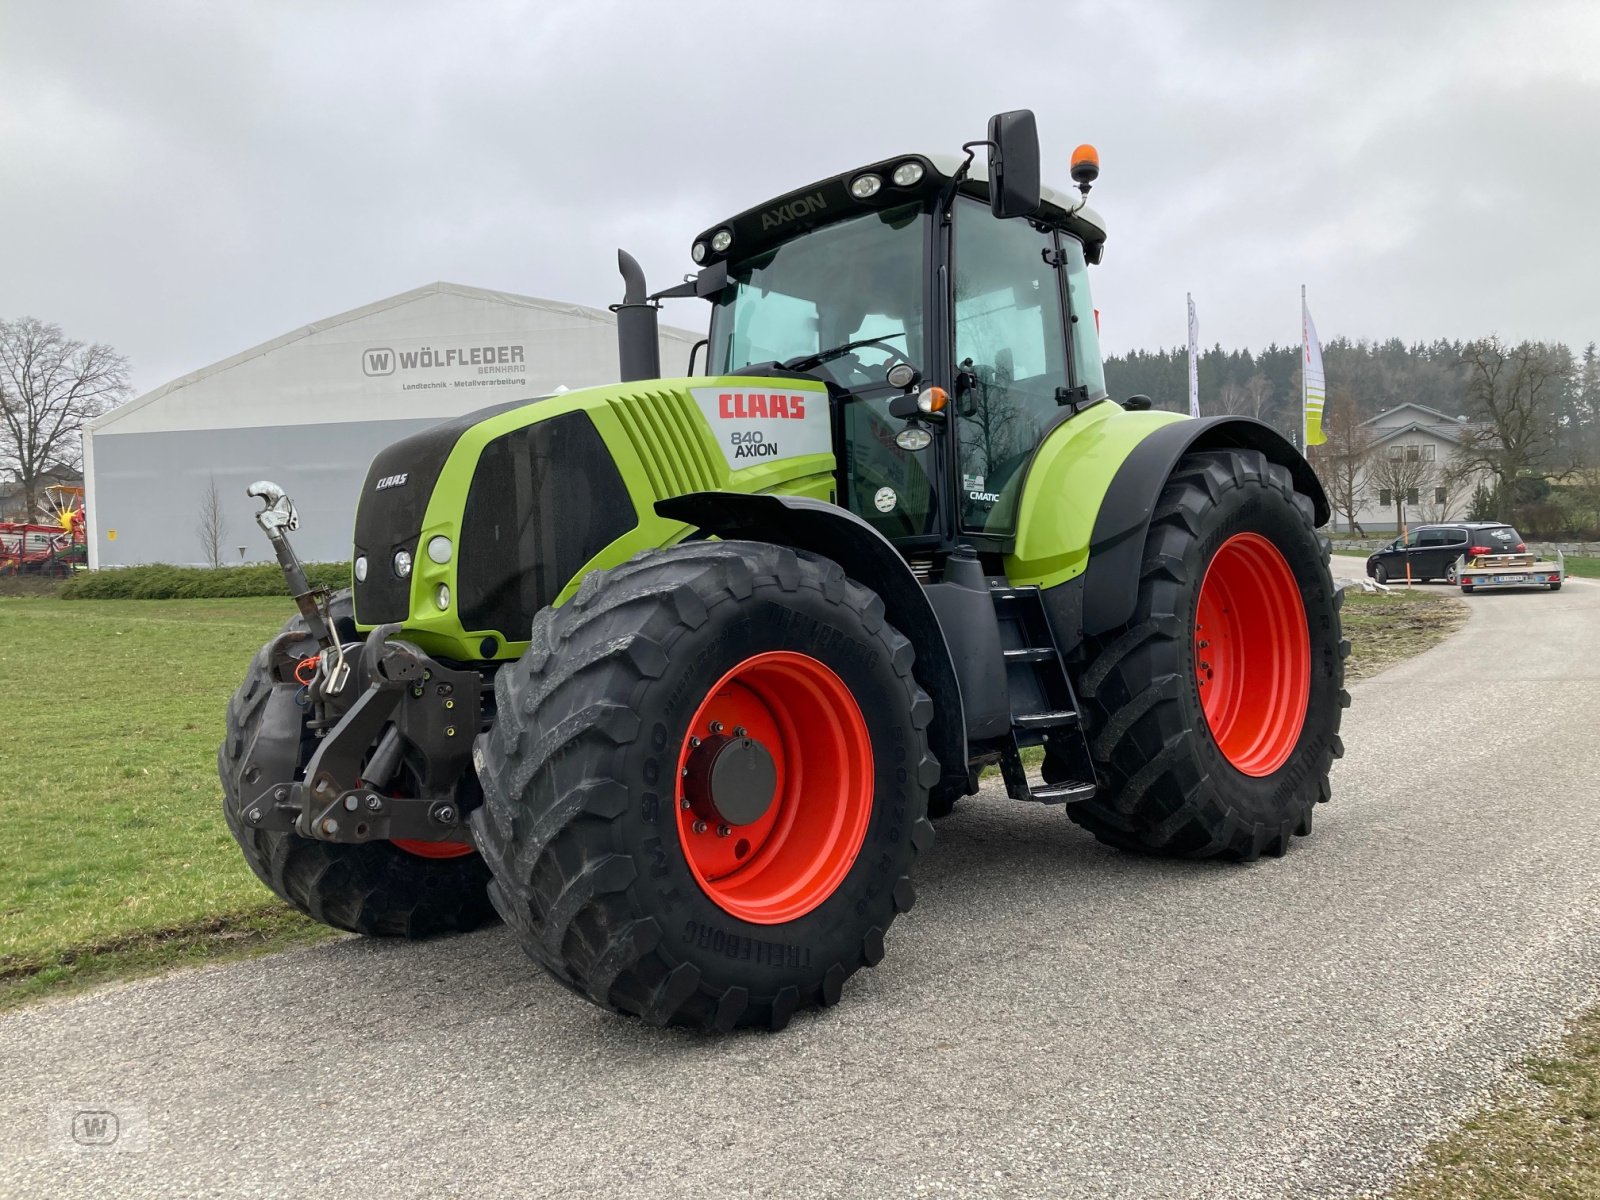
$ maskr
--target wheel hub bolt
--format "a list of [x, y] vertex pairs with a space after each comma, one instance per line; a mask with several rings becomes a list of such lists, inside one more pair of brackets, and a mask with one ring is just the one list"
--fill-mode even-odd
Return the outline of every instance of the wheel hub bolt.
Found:
[[719, 734], [723, 731], [724, 727], [722, 722], [715, 720], [710, 722], [709, 728], [711, 733]]
[[720, 838], [725, 838], [731, 834], [731, 827], [726, 824], [718, 824], [716, 831], [716, 836]]
[[694, 833], [699, 834], [705, 833], [708, 827], [707, 822], [703, 820], [698, 820], [693, 823], [692, 829]]
[[681, 810], [691, 810], [692, 804], [688, 797], [682, 797], [679, 802]]
[[690, 745], [695, 748], [699, 747], [702, 743], [700, 738], [696, 736], [691, 736], [690, 741]]
[[742, 726], [736, 726], [733, 733], [736, 738], [744, 738], [748, 736], [746, 728]]

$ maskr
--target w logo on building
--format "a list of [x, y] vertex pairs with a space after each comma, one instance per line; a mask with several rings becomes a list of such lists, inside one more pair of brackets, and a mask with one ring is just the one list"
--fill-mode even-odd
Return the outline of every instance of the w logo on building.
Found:
[[375, 348], [364, 350], [362, 358], [364, 374], [370, 377], [391, 375], [395, 371], [396, 355], [391, 348]]

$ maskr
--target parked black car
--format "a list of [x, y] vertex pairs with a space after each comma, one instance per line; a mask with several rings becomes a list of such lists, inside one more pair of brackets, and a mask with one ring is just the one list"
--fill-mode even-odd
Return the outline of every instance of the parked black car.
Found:
[[1513, 527], [1499, 522], [1457, 522], [1413, 527], [1405, 537], [1372, 554], [1367, 561], [1367, 575], [1381, 583], [1408, 578], [1415, 580], [1441, 579], [1452, 583], [1456, 582], [1455, 565], [1460, 557], [1496, 553], [1524, 553], [1526, 545]]

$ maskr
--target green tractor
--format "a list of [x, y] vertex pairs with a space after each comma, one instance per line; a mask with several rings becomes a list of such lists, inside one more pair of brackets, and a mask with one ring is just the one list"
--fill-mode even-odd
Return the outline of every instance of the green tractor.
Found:
[[[619, 254], [627, 297], [616, 307], [622, 383], [487, 408], [392, 444], [372, 462], [355, 517], [352, 590], [329, 596], [309, 589], [287, 537], [297, 522], [290, 498], [267, 482], [252, 489], [301, 614], [258, 654], [231, 705], [219, 762], [227, 820], [262, 882], [305, 914], [347, 931], [414, 938], [504, 918], [530, 956], [576, 994], [660, 1025], [782, 1028], [798, 1008], [835, 1003], [853, 972], [881, 961], [892, 922], [913, 905], [912, 861], [932, 845], [934, 825], [996, 765], [1013, 800], [1057, 805], [1100, 840], [1134, 852], [1244, 860], [1283, 853], [1325, 799], [1344, 705], [1340, 596], [1329, 575], [1325, 493], [1295, 447], [1263, 423], [1235, 418], [1190, 419], [1107, 397], [1087, 273], [1107, 235], [1085, 199], [1098, 167], [1087, 146], [1072, 158], [1073, 193], [1042, 189], [1033, 114], [1001, 113], [963, 155], [902, 155], [811, 184], [709, 228], [691, 243], [696, 274], [652, 297], [634, 260]], [[706, 374], [661, 380], [655, 320], [664, 297], [701, 297], [711, 304]]]

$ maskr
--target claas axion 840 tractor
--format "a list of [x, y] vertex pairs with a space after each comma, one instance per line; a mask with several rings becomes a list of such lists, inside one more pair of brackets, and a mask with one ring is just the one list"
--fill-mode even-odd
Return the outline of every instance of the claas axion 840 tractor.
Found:
[[[912, 867], [942, 816], [996, 764], [1012, 799], [1058, 805], [1100, 840], [1135, 852], [1242, 859], [1283, 852], [1325, 799], [1345, 693], [1338, 593], [1317, 528], [1329, 515], [1319, 482], [1293, 447], [1265, 424], [1240, 418], [1191, 419], [1107, 397], [1086, 269], [1100, 260], [1106, 230], [1085, 199], [1098, 167], [1087, 146], [1073, 156], [1074, 193], [1042, 189], [1033, 114], [1001, 113], [963, 155], [902, 155], [818, 182], [714, 225], [693, 241], [694, 276], [651, 297], [636, 263], [620, 254], [627, 296], [617, 308], [622, 383], [495, 406], [410, 436], [377, 454], [358, 500], [351, 591], [327, 596], [308, 589], [290, 545], [293, 503], [270, 483], [252, 488], [302, 614], [258, 654], [231, 705], [219, 759], [227, 819], [253, 868], [270, 889], [317, 920], [364, 934], [422, 936], [504, 917], [530, 955], [574, 993], [657, 1024], [782, 1027], [799, 1007], [834, 1003], [855, 970], [880, 962], [891, 923], [913, 905]], [[658, 300], [701, 296], [711, 305], [705, 374], [659, 379]]]

